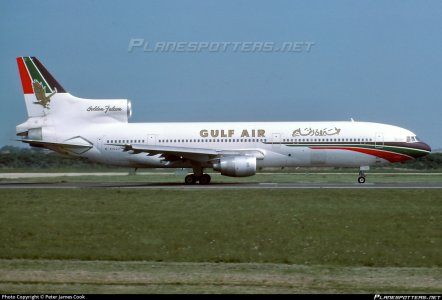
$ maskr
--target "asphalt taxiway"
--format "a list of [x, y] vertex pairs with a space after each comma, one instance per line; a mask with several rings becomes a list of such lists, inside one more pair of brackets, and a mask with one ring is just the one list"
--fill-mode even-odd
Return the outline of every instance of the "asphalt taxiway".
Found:
[[92, 188], [115, 189], [442, 189], [442, 183], [370, 183], [360, 184], [356, 183], [352, 184], [340, 183], [212, 183], [208, 185], [187, 185], [179, 183], [151, 183], [129, 182], [82, 182], [60, 183], [32, 183], [0, 183], [0, 189], [85, 189]]
[[[41, 182], [41, 178], [53, 178], [83, 176], [123, 176], [129, 174], [126, 172], [102, 172], [100, 173], [0, 173], [0, 180], [4, 180], [0, 185], [0, 189], [85, 189], [90, 188], [125, 189], [129, 188], [136, 189], [442, 189], [442, 182], [426, 182], [422, 180], [416, 183], [405, 182], [389, 183], [376, 183], [368, 182], [361, 184], [356, 182], [342, 183], [305, 183], [293, 182], [269, 183], [237, 182], [231, 183], [213, 181], [208, 185], [193, 184], [195, 185], [186, 185], [182, 183], [180, 177], [180, 182], [149, 182], [149, 176], [165, 175], [169, 175], [173, 176], [173, 173], [147, 172], [138, 172], [139, 175], [146, 175], [146, 181], [142, 182], [138, 181], [121, 181], [123, 182], [95, 179], [90, 181], [68, 182], [58, 181], [50, 182], [51, 179], [45, 182]], [[441, 173], [378, 173], [384, 175], [394, 175], [409, 176], [413, 175], [426, 176], [441, 176]], [[343, 173], [320, 173], [323, 175], [343, 175]], [[20, 180], [24, 178], [24, 182], [7, 182], [14, 180]], [[268, 175], [274, 174], [272, 173], [265, 173]], [[31, 181], [35, 178], [35, 182]]]

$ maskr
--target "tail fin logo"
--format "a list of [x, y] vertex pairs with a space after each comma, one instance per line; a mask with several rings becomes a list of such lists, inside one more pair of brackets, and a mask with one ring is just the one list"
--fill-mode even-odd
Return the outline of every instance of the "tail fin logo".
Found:
[[42, 83], [36, 80], [34, 80], [32, 84], [34, 93], [38, 102], [34, 102], [35, 104], [39, 104], [43, 106], [45, 108], [49, 109], [49, 105], [51, 100], [50, 98], [55, 94], [57, 93], [57, 89], [55, 87], [55, 91], [48, 95], [46, 95], [45, 87], [44, 87]]

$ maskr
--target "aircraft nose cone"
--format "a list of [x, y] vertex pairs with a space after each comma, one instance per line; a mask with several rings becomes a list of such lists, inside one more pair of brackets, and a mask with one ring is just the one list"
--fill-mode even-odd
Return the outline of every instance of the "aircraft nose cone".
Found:
[[420, 153], [415, 156], [415, 158], [416, 158], [420, 157], [425, 156], [431, 153], [431, 148], [427, 143], [421, 142], [419, 142], [414, 145], [414, 147], [415, 149], [420, 150], [422, 150], [418, 152]]
[[420, 145], [421, 143], [420, 147], [421, 145], [421, 149], [426, 151], [431, 152], [432, 149], [431, 148], [427, 143], [421, 142]]

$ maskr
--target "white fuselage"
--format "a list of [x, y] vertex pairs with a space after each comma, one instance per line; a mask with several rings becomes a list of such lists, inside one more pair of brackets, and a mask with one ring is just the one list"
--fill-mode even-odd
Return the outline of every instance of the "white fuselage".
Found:
[[[407, 143], [407, 137], [415, 136], [412, 132], [399, 127], [376, 123], [354, 122], [235, 122], [223, 123], [212, 122], [208, 123], [120, 123], [100, 125], [96, 124], [86, 128], [77, 128], [77, 131], [69, 133], [73, 127], [67, 128], [61, 132], [67, 133], [66, 139], [75, 136], [81, 136], [94, 143], [94, 148], [83, 155], [94, 161], [115, 165], [132, 167], [161, 168], [192, 167], [186, 160], [170, 162], [163, 160], [161, 155], [148, 156], [144, 153], [135, 154], [123, 151], [123, 144], [138, 144], [226, 150], [246, 150], [259, 151], [263, 156], [257, 160], [257, 167], [335, 166], [340, 167], [358, 167], [386, 163], [390, 161], [378, 156], [356, 151], [351, 151], [342, 148], [370, 146], [381, 151], [388, 151], [387, 142], [398, 143]], [[203, 167], [211, 167], [207, 164]]]

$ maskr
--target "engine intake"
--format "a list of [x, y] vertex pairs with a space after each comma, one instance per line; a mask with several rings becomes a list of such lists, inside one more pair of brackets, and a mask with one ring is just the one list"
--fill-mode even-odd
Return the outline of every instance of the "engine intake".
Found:
[[213, 170], [220, 172], [223, 176], [238, 177], [243, 177], [252, 176], [256, 174], [256, 157], [252, 156], [234, 156], [230, 157], [224, 157], [220, 158], [218, 162], [213, 165]]

